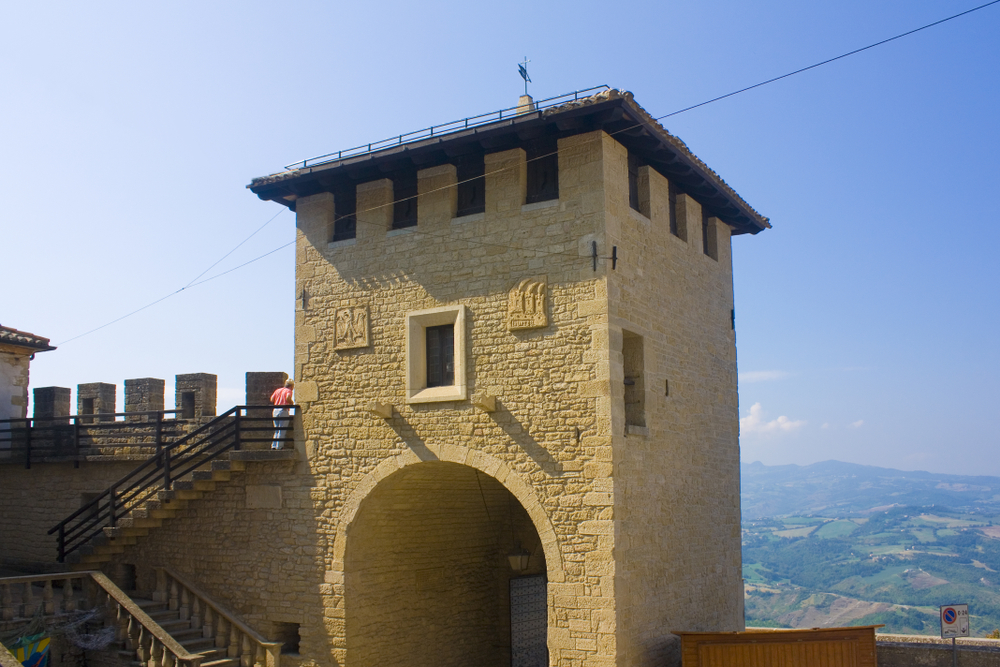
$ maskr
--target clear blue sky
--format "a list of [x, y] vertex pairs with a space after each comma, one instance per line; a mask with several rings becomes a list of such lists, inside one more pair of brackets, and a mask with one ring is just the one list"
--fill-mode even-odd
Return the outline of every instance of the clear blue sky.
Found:
[[[515, 65], [527, 55], [536, 99], [602, 83], [629, 90], [656, 117], [971, 8], [978, 2], [901, 0], [821, 2], [702, 2], [427, 3], [219, 2], [10, 3], [0, 22], [0, 190], [0, 231], [5, 285], [0, 300], [0, 323], [50, 337], [59, 350], [39, 355], [32, 366], [32, 386], [112, 382], [134, 377], [164, 377], [197, 371], [219, 374], [221, 409], [241, 402], [245, 370], [292, 370], [294, 293], [292, 248], [174, 296], [98, 333], [60, 344], [184, 286], [280, 210], [243, 189], [249, 181], [299, 159], [513, 104], [523, 87]], [[1000, 475], [997, 429], [998, 400], [997, 177], [1000, 172], [1000, 4], [874, 50], [671, 119], [664, 123], [774, 224], [772, 230], [734, 242], [743, 460], [773, 464], [840, 460], [910, 469]], [[213, 276], [292, 240], [293, 215], [285, 212], [205, 276]]]

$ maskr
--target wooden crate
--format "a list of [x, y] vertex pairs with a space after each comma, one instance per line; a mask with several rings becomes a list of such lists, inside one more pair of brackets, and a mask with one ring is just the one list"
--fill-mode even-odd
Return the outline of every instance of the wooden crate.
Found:
[[682, 638], [682, 667], [877, 667], [875, 629], [883, 625], [868, 626], [798, 630], [759, 630], [725, 633], [673, 632]]

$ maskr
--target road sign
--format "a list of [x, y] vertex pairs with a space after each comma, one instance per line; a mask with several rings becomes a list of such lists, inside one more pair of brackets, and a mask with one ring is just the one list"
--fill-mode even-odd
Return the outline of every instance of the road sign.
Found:
[[970, 637], [969, 626], [968, 604], [954, 604], [940, 607], [941, 638], [945, 638], [966, 637]]

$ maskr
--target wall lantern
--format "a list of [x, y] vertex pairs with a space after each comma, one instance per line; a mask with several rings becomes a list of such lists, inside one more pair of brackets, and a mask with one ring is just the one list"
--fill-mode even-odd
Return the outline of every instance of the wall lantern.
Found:
[[511, 569], [516, 573], [520, 574], [521, 573], [528, 569], [529, 561], [531, 553], [527, 551], [518, 543], [514, 550], [507, 555]]

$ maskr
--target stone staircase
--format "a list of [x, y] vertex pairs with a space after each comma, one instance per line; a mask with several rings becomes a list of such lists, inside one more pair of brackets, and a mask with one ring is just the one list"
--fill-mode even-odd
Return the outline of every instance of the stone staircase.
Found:
[[[16, 628], [18, 632], [39, 621], [67, 632], [67, 623], [86, 624], [81, 630], [87, 635], [110, 630], [112, 643], [91, 647], [102, 651], [106, 645], [117, 659], [109, 663], [94, 656], [98, 664], [137, 667], [280, 667], [282, 643], [268, 640], [180, 574], [166, 567], [155, 568], [156, 586], [149, 598], [141, 598], [134, 592], [126, 593], [100, 571], [54, 573], [0, 578], [0, 625], [8, 632]], [[7, 664], [13, 657], [0, 645], [0, 667], [16, 667]]]
[[[171, 610], [169, 603], [139, 598], [133, 596], [131, 600], [175, 640], [190, 653], [204, 656], [199, 667], [240, 667], [240, 657], [229, 657], [225, 641], [207, 636], [198, 619], [182, 618], [182, 612], [177, 609]], [[118, 652], [123, 663], [135, 667], [147, 667], [148, 661], [144, 664], [135, 650], [129, 650], [124, 644]]]
[[128, 546], [136, 544], [139, 538], [147, 536], [151, 530], [159, 527], [185, 509], [192, 503], [212, 493], [218, 484], [230, 481], [232, 474], [243, 471], [248, 462], [289, 461], [295, 458], [294, 451], [244, 450], [228, 452], [224, 458], [211, 461], [201, 469], [193, 471], [183, 479], [173, 481], [171, 490], [158, 490], [148, 499], [138, 504], [118, 519], [114, 526], [106, 526], [86, 543], [66, 556], [65, 563], [75, 571], [97, 569], [116, 555], [123, 553]]

